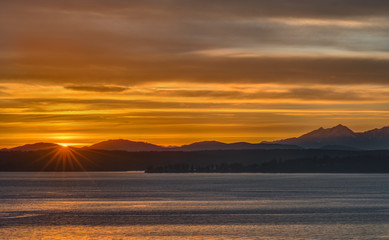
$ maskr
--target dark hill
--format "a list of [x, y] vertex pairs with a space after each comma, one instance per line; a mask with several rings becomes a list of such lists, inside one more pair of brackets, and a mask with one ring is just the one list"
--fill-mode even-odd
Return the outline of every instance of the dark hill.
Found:
[[1, 149], [0, 151], [34, 151], [48, 149], [56, 148], [60, 147], [60, 145], [52, 143], [45, 143], [41, 142], [41, 143], [28, 144], [21, 146], [16, 147], [7, 149]]
[[165, 148], [160, 146], [148, 143], [142, 142], [138, 142], [120, 139], [116, 139], [118, 140], [110, 140], [101, 142], [93, 145], [89, 147], [90, 149], [109, 150], [119, 150], [132, 152], [137, 151], [161, 151], [165, 150]]

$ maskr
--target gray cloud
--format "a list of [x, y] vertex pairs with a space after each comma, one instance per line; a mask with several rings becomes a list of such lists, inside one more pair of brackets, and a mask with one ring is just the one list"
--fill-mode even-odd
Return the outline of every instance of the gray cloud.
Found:
[[[333, 58], [293, 58], [289, 57], [281, 58], [236, 58], [214, 57], [190, 57], [177, 58], [149, 59], [127, 60], [118, 66], [107, 66], [101, 69], [91, 69], [80, 67], [64, 66], [58, 65], [50, 69], [44, 64], [32, 63], [15, 72], [7, 70], [7, 67], [0, 69], [0, 75], [4, 76], [2, 80], [15, 79], [19, 82], [29, 82], [33, 79], [38, 82], [43, 81], [55, 83], [71, 83], [77, 81], [94, 84], [98, 82], [105, 83], [109, 81], [116, 84], [131, 85], [147, 82], [174, 81], [178, 82], [187, 81], [208, 83], [213, 82], [229, 83], [233, 82], [246, 83], [310, 83], [341, 84], [388, 84], [389, 74], [389, 60], [371, 59]], [[47, 70], [44, 72], [35, 70], [41, 68]], [[7, 62], [2, 62], [2, 66], [7, 66]], [[126, 64], [132, 68], [125, 68]]]
[[201, 0], [171, 0], [167, 1], [155, 0], [131, 1], [115, 0], [84, 0], [80, 1], [72, 0], [62, 0], [53, 2], [49, 0], [14, 0], [1, 3], [4, 5], [13, 6], [20, 6], [27, 5], [27, 7], [33, 6], [39, 8], [57, 9], [69, 11], [77, 11], [88, 12], [97, 14], [101, 13], [112, 14], [124, 14], [130, 12], [138, 12], [139, 16], [147, 12], [151, 14], [158, 15], [175, 12], [173, 13], [184, 16], [190, 14], [197, 16], [256, 16], [260, 15], [265, 16], [314, 16], [338, 17], [376, 15], [387, 15], [389, 12], [389, 3], [384, 0], [329, 0], [325, 1], [317, 0], [275, 0], [271, 1], [263, 0], [245, 0], [241, 1], [231, 0], [215, 0], [211, 1]]
[[[79, 87], [80, 80], [85, 85], [123, 84], [127, 86], [147, 82], [170, 81], [217, 82], [232, 82], [327, 83], [331, 84], [368, 83], [387, 84], [389, 73], [388, 60], [377, 60], [376, 52], [389, 55], [389, 22], [387, 16], [389, 12], [389, 2], [382, 0], [367, 1], [363, 0], [290, 0], [256, 0], [239, 1], [225, 0], [204, 1], [184, 0], [106, 1], [102, 0], [62, 1], [36, 0], [17, 0], [0, 2], [0, 30], [3, 37], [0, 44], [0, 52], [8, 53], [0, 57], [0, 82], [46, 82], [68, 84], [74, 90], [104, 92], [106, 89]], [[286, 22], [272, 21], [271, 18], [290, 18], [312, 18], [322, 20], [341, 20], [372, 24], [350, 27], [336, 24], [327, 26], [293, 25]], [[197, 53], [219, 49], [244, 49], [244, 54], [261, 53], [265, 55], [251, 58], [231, 58], [227, 56], [204, 56]], [[320, 55], [324, 52], [339, 54], [334, 58]], [[303, 53], [312, 53], [316, 58], [305, 58]], [[353, 57], [352, 53], [364, 55], [363, 59]], [[286, 55], [277, 59], [271, 54]]]

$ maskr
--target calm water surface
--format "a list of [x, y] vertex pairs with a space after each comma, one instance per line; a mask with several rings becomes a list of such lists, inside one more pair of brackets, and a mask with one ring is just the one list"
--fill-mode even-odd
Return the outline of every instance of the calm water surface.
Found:
[[389, 175], [347, 174], [152, 174], [121, 172], [106, 172], [104, 173], [0, 173], [0, 239], [188, 239], [389, 239]]

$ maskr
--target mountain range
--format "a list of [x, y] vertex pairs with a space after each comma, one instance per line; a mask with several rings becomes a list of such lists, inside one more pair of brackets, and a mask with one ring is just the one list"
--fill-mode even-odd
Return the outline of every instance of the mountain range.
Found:
[[[303, 135], [299, 137], [284, 139], [271, 142], [251, 143], [244, 142], [226, 143], [215, 141], [210, 141], [196, 142], [191, 144], [173, 147], [166, 147], [144, 142], [137, 142], [123, 139], [109, 140], [100, 142], [87, 147], [82, 147], [85, 149], [119, 151], [137, 152], [150, 151], [193, 151], [216, 150], [252, 150], [297, 149], [314, 149], [337, 150], [389, 150], [389, 127], [384, 127], [380, 129], [375, 129], [363, 132], [355, 132], [345, 126], [340, 124], [331, 128], [319, 128]], [[33, 151], [53, 148], [62, 146], [52, 143], [34, 143], [7, 149], [1, 149], [0, 151]]]
[[207, 141], [197, 142], [190, 144], [186, 145], [169, 147], [165, 147], [144, 142], [137, 142], [121, 139], [115, 140], [109, 140], [105, 141], [92, 145], [86, 148], [97, 150], [110, 150], [133, 151], [193, 151], [216, 150], [240, 150], [259, 149], [263, 150], [270, 149], [301, 149], [301, 147], [286, 144], [264, 143], [250, 143], [244, 142], [230, 143], [226, 143], [215, 141]]
[[343, 125], [340, 124], [334, 127], [325, 129], [321, 127], [321, 128], [315, 130], [296, 138], [292, 138], [271, 142], [277, 144], [287, 144], [296, 145], [305, 148], [323, 148], [327, 149], [332, 147], [333, 148], [344, 148], [343, 150], [349, 149], [362, 150], [380, 150], [389, 149], [389, 127], [384, 127], [380, 129], [375, 129], [363, 132], [355, 132]]
[[[148, 152], [165, 151], [194, 151], [217, 150], [262, 150], [285, 149], [303, 149], [298, 146], [285, 144], [265, 143], [250, 143], [244, 142], [230, 143], [226, 143], [214, 141], [208, 141], [198, 142], [187, 145], [168, 147], [161, 146], [149, 143], [143, 142], [137, 142], [128, 140], [120, 139], [112, 140], [103, 141], [93, 145], [81, 148], [84, 149], [99, 150], [118, 151], [139, 152], [143, 152], [150, 151]], [[31, 151], [42, 150], [59, 147], [63, 146], [52, 143], [36, 143], [34, 144], [27, 144], [25, 145], [7, 149], [8, 148], [1, 149], [0, 151], [4, 152], [17, 151]]]

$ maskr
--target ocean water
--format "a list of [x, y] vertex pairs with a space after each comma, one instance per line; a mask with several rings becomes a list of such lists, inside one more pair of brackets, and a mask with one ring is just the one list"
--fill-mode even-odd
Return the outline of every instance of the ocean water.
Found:
[[4, 173], [0, 174], [0, 239], [152, 239], [315, 239], [389, 239], [389, 175], [349, 174], [150, 174], [129, 172], [35, 173]]

